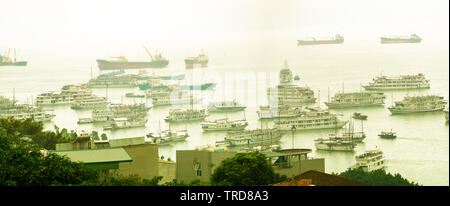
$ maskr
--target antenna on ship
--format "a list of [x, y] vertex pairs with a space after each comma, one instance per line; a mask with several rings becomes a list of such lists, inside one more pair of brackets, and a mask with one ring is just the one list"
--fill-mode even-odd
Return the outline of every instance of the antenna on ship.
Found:
[[328, 102], [330, 102], [330, 87], [328, 85]]
[[13, 105], [15, 105], [15, 88], [13, 88]]
[[320, 99], [320, 90], [318, 90], [318, 104], [319, 108], [321, 108]]

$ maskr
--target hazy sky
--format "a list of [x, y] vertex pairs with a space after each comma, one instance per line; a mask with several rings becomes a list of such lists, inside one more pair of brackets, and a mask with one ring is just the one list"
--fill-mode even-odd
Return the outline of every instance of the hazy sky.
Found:
[[346, 37], [359, 37], [369, 34], [377, 36], [387, 34], [395, 34], [408, 35], [414, 32], [425, 35], [434, 35], [448, 39], [449, 0], [443, 0], [300, 0], [125, 0], [13, 0], [0, 0], [0, 49], [7, 47], [62, 47], [69, 46], [82, 48], [86, 46], [139, 44], [146, 41], [158, 46], [173, 47], [181, 44], [192, 43], [225, 42], [239, 39], [240, 40], [310, 36], [315, 35], [326, 36], [341, 32]]

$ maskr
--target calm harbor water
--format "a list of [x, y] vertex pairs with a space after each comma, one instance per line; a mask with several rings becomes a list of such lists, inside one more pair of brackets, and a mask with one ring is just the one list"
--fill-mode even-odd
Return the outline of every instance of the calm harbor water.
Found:
[[[309, 148], [313, 150], [311, 156], [325, 159], [326, 172], [341, 172], [355, 163], [354, 156], [377, 146], [384, 151], [387, 162], [387, 171], [400, 174], [410, 180], [425, 185], [449, 185], [449, 126], [445, 122], [443, 112], [391, 116], [387, 108], [394, 101], [398, 101], [407, 95], [438, 94], [449, 100], [449, 78], [448, 43], [443, 46], [438, 42], [427, 41], [427, 37], [423, 35], [424, 41], [419, 44], [379, 45], [377, 37], [371, 38], [364, 43], [348, 41], [341, 45], [326, 45], [306, 47], [297, 47], [295, 39], [278, 38], [270, 41], [245, 41], [227, 45], [216, 45], [204, 49], [210, 59], [209, 67], [186, 70], [183, 61], [188, 47], [166, 51], [161, 54], [170, 60], [168, 68], [151, 70], [147, 73], [166, 74], [186, 73], [189, 80], [201, 78], [203, 82], [213, 81], [218, 83], [214, 90], [203, 92], [204, 102], [199, 107], [206, 105], [208, 100], [235, 99], [249, 107], [244, 111], [226, 114], [211, 114], [208, 119], [224, 118], [237, 119], [246, 118], [249, 123], [248, 129], [273, 126], [271, 121], [259, 121], [256, 113], [260, 105], [267, 105], [265, 89], [278, 83], [269, 78], [277, 75], [286, 59], [294, 74], [298, 74], [301, 80], [294, 83], [309, 86], [320, 100], [320, 104], [323, 108], [328, 98], [343, 89], [347, 92], [361, 90], [360, 85], [371, 81], [373, 77], [381, 74], [396, 75], [424, 73], [431, 82], [431, 88], [426, 90], [385, 91], [386, 99], [385, 107], [358, 108], [334, 110], [330, 111], [342, 114], [342, 119], [350, 119], [350, 115], [356, 111], [368, 115], [368, 120], [362, 123], [367, 136], [363, 144], [359, 144], [354, 152], [337, 152], [315, 151], [314, 139], [326, 136], [335, 130], [323, 130], [301, 131], [284, 135], [280, 143], [281, 148]], [[26, 67], [0, 67], [0, 95], [12, 98], [14, 89], [16, 99], [21, 103], [31, 103], [40, 92], [58, 90], [64, 85], [85, 83], [91, 78], [91, 66], [93, 76], [100, 74], [94, 59], [106, 57], [102, 51], [90, 51], [83, 56], [73, 53], [76, 59], [70, 59], [70, 53], [55, 57], [52, 61], [35, 51], [30, 50], [23, 52], [30, 64]], [[188, 129], [190, 136], [187, 141], [159, 148], [159, 155], [168, 158], [175, 159], [177, 150], [193, 149], [198, 146], [214, 143], [224, 138], [226, 132], [202, 132], [199, 122], [171, 124], [171, 130]], [[57, 116], [50, 122], [45, 124], [46, 129], [52, 130], [54, 125], [71, 130], [79, 129], [96, 130], [102, 133], [102, 124], [77, 125], [78, 118], [90, 116], [91, 111], [74, 111], [68, 106], [49, 107]], [[110, 139], [143, 136], [147, 133], [169, 128], [168, 124], [162, 119], [168, 115], [169, 107], [159, 107], [150, 109], [147, 127], [109, 131], [104, 131]], [[137, 88], [111, 88], [107, 89], [94, 89], [95, 94], [108, 97], [111, 102], [128, 104], [146, 102], [145, 99], [124, 98], [126, 92], [142, 92]], [[397, 132], [398, 138], [392, 140], [380, 139], [377, 135], [381, 131], [391, 129]], [[145, 55], [140, 51], [127, 53], [129, 61]], [[355, 126], [357, 131], [362, 127], [361, 122], [356, 121]], [[130, 71], [126, 73], [137, 73], [137, 70]]]

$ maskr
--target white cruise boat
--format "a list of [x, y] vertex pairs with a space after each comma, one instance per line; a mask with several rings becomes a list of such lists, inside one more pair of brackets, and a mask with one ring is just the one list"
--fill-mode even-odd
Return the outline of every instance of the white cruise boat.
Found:
[[348, 121], [344, 121], [339, 119], [337, 114], [330, 113], [328, 110], [324, 110], [320, 108], [311, 108], [305, 107], [304, 111], [305, 113], [300, 116], [296, 117], [279, 119], [275, 119], [274, 123], [276, 123], [274, 127], [283, 130], [289, 130], [289, 131], [293, 130], [295, 131], [299, 130], [320, 129], [326, 129], [341, 128], [346, 125]]
[[356, 162], [356, 164], [352, 167], [355, 168], [360, 168], [367, 172], [368, 172], [380, 169], [384, 169], [386, 168], [385, 164], [385, 160], [383, 154], [383, 152], [379, 149], [377, 148], [373, 150], [366, 150], [363, 154], [355, 156]]
[[152, 94], [152, 98], [151, 96], [153, 106], [174, 105], [192, 104], [200, 101], [200, 99], [196, 98], [195, 99], [193, 94], [187, 91], [175, 90], [171, 91], [163, 92], [156, 94]]
[[72, 103], [71, 108], [75, 110], [80, 109], [95, 109], [106, 108], [109, 103], [106, 98], [92, 95], [92, 96], [82, 98], [78, 98]]
[[50, 92], [46, 92], [39, 94], [36, 98], [36, 105], [39, 106], [51, 106], [60, 105], [71, 104], [76, 100], [74, 99], [85, 98], [92, 96], [92, 91], [88, 89], [83, 88], [82, 86], [74, 85], [64, 85], [59, 93], [54, 91]]
[[203, 120], [206, 118], [207, 114], [205, 109], [173, 109], [169, 110], [169, 116], [165, 118], [165, 121], [172, 122], [192, 121], [196, 121]]
[[429, 82], [422, 73], [417, 74], [419, 75], [412, 75], [390, 76], [381, 76], [374, 78], [372, 82], [367, 85], [363, 85], [362, 87], [367, 90], [388, 90], [411, 89], [426, 89], [430, 88], [430, 84]]
[[362, 91], [362, 92], [340, 93], [338, 93], [327, 102], [325, 102], [328, 108], [332, 109], [339, 108], [360, 107], [377, 106], [383, 106], [384, 104], [385, 96], [382, 92], [370, 91]]
[[316, 99], [314, 96], [314, 92], [308, 87], [302, 87], [295, 85], [279, 85], [272, 88], [267, 88], [267, 94], [269, 105], [280, 106], [284, 105], [293, 106], [303, 106], [309, 104], [315, 103]]
[[257, 112], [259, 119], [268, 119], [285, 118], [301, 116], [303, 110], [299, 107], [293, 107], [286, 105], [277, 107], [265, 106], [260, 106], [260, 110], [258, 111]]
[[446, 108], [447, 103], [442, 96], [434, 95], [427, 95], [425, 96], [407, 96], [401, 101], [397, 101], [394, 106], [388, 108], [390, 112], [394, 115], [395, 114], [399, 114], [414, 113], [425, 112], [442, 111]]
[[246, 109], [246, 107], [237, 102], [233, 100], [233, 101], [212, 102], [211, 102], [208, 104], [207, 109], [209, 113], [216, 112], [231, 112], [242, 111]]
[[125, 129], [123, 128], [145, 127], [146, 124], [148, 120], [146, 117], [142, 118], [136, 118], [130, 119], [124, 117], [120, 118], [114, 118], [110, 126], [104, 126], [104, 130]]
[[203, 131], [222, 131], [237, 130], [241, 130], [246, 129], [244, 128], [248, 126], [248, 122], [245, 120], [235, 120], [221, 119], [217, 119], [219, 120], [209, 121], [205, 121], [201, 123], [201, 124]]
[[251, 147], [252, 146], [272, 145], [280, 140], [283, 133], [277, 129], [273, 128], [271, 129], [254, 129], [250, 130], [232, 131], [227, 132], [227, 134], [224, 140], [216, 142], [216, 144], [220, 144], [228, 146], [228, 147], [241, 146]]
[[7, 108], [0, 108], [0, 118], [7, 118], [12, 117], [19, 120], [25, 119], [32, 118], [36, 121], [47, 122], [47, 121], [51, 121], [55, 116], [54, 114], [51, 114], [41, 110], [40, 108], [36, 107], [31, 107], [27, 105], [18, 105]]
[[353, 141], [349, 140], [341, 140], [326, 138], [327, 139], [319, 138], [315, 140], [314, 141], [316, 149], [317, 150], [336, 151], [354, 151], [355, 145], [355, 144]]
[[165, 130], [157, 133], [150, 133], [146, 135], [149, 140], [150, 141], [146, 141], [151, 144], [163, 145], [172, 144], [170, 143], [185, 141], [189, 136], [187, 132], [187, 130], [179, 130], [175, 132], [173, 132], [170, 130]]

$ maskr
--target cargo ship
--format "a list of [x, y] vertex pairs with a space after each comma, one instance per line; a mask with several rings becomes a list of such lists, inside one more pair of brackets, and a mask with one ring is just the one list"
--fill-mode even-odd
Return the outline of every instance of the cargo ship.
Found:
[[10, 56], [10, 48], [7, 53], [8, 54], [2, 55], [0, 55], [0, 66], [25, 66], [27, 65], [27, 61], [17, 61], [16, 56], [16, 51], [14, 48], [14, 58], [12, 59], [8, 56]]
[[419, 36], [415, 34], [411, 34], [409, 37], [403, 36], [394, 36], [384, 37], [380, 37], [381, 41], [381, 44], [388, 44], [405, 43], [420, 43], [422, 39]]
[[190, 69], [197, 65], [200, 65], [202, 67], [207, 67], [208, 62], [208, 58], [203, 52], [196, 57], [187, 57], [184, 59], [186, 67], [186, 69]]
[[335, 36], [328, 39], [320, 39], [312, 38], [300, 40], [296, 40], [298, 41], [298, 46], [312, 45], [329, 44], [341, 44], [344, 42], [344, 38], [342, 35], [338, 34], [335, 35]]
[[163, 68], [167, 66], [169, 62], [168, 60], [161, 56], [161, 54], [157, 54], [154, 56], [151, 55], [147, 49], [146, 50], [151, 59], [151, 61], [141, 61], [133, 62], [129, 61], [123, 56], [115, 57], [111, 57], [111, 59], [110, 60], [98, 59], [96, 60], [98, 64], [99, 69], [102, 70], [117, 70], [132, 69], [153, 68]]

